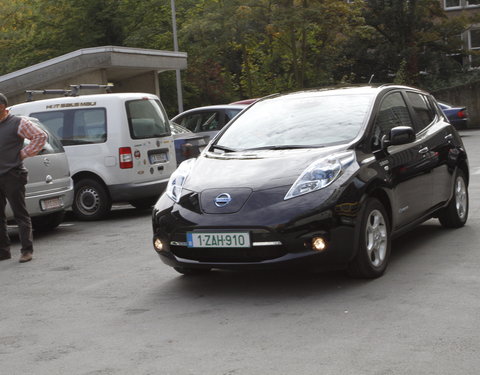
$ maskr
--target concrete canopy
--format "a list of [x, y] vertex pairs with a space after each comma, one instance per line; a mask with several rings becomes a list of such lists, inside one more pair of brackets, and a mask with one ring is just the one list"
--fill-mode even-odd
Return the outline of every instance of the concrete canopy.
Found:
[[[101, 84], [114, 83], [113, 92], [146, 92], [159, 95], [158, 73], [165, 71], [187, 69], [187, 54], [183, 52], [177, 52], [134, 48], [111, 46], [103, 46], [78, 50], [46, 61], [5, 75], [0, 76], [0, 92], [4, 93], [9, 99], [9, 105], [26, 101], [25, 90], [62, 89], [69, 89], [70, 85], [83, 84]], [[82, 94], [92, 93], [82, 91]]]

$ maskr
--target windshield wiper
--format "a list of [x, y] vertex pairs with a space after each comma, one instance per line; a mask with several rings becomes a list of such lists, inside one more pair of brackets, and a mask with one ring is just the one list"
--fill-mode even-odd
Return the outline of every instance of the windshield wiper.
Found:
[[234, 152], [238, 151], [238, 150], [224, 146], [216, 144], [212, 145], [211, 148], [213, 148], [224, 151], [225, 152]]
[[272, 145], [268, 146], [264, 146], [246, 149], [242, 150], [242, 151], [263, 150], [280, 150], [297, 149], [316, 148], [320, 148], [325, 147], [322, 145]]

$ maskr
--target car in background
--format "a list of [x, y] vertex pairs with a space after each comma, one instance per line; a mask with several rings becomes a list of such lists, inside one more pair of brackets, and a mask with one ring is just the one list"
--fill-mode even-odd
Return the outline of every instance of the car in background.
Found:
[[466, 107], [456, 106], [451, 105], [444, 102], [439, 102], [438, 104], [450, 122], [455, 128], [460, 129], [466, 129], [468, 126], [468, 115]]
[[176, 160], [178, 166], [185, 160], [192, 158], [197, 157], [204, 148], [209, 142], [209, 137], [205, 135], [199, 135], [192, 132], [186, 128], [173, 122], [170, 122], [170, 127], [172, 136], [174, 140]]
[[[47, 142], [38, 155], [25, 159], [24, 164], [28, 172], [28, 182], [26, 186], [26, 201], [27, 209], [31, 217], [33, 229], [37, 231], [48, 231], [54, 229], [63, 221], [65, 210], [69, 209], [72, 205], [74, 195], [73, 182], [71, 178], [66, 154], [60, 141], [44, 126], [36, 118], [27, 118], [44, 131], [48, 136]], [[12, 223], [14, 219], [10, 206], [7, 201], [6, 211], [7, 221]], [[30, 141], [25, 140], [26, 144]]]
[[200, 133], [209, 137], [209, 139], [213, 138], [224, 126], [244, 109], [249, 105], [244, 104], [226, 104], [222, 105], [214, 105], [194, 108], [183, 112], [172, 118], [171, 121], [184, 127], [194, 133]]
[[426, 92], [406, 86], [383, 85], [337, 89], [309, 90], [263, 98], [250, 106], [220, 131], [198, 158], [185, 160], [172, 175], [165, 191], [156, 204], [152, 213], [153, 235], [153, 248], [163, 262], [183, 274], [201, 273], [215, 269], [235, 269], [239, 270], [294, 267], [313, 268], [346, 268], [351, 276], [374, 279], [384, 273], [389, 262], [392, 238], [400, 235], [431, 218], [438, 218], [442, 227], [459, 228], [467, 222], [469, 169], [466, 151], [458, 132], [446, 119], [434, 98]]

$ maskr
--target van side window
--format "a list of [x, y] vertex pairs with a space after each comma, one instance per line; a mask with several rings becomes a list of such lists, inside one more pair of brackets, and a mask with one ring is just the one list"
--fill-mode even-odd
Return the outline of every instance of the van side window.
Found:
[[126, 102], [126, 108], [130, 131], [130, 135], [132, 139], [141, 139], [157, 137], [171, 134], [168, 124], [168, 120], [158, 101], [152, 100], [142, 100], [134, 100]]
[[106, 119], [106, 113], [104, 108], [96, 108], [92, 109], [79, 109], [45, 112], [32, 113], [31, 116], [37, 118], [52, 132], [59, 138], [64, 146], [72, 145], [85, 144], [103, 143], [107, 140]]

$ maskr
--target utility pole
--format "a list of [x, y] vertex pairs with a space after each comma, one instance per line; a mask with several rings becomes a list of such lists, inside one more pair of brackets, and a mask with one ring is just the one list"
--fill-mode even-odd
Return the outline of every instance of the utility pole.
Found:
[[[183, 112], [183, 99], [181, 81], [181, 74], [180, 69], [176, 69], [176, 85], [177, 91], [178, 109], [179, 113]], [[176, 19], [176, 15], [175, 0], [171, 0], [172, 23], [173, 33], [174, 51], [178, 53], [178, 43], [177, 34]]]

